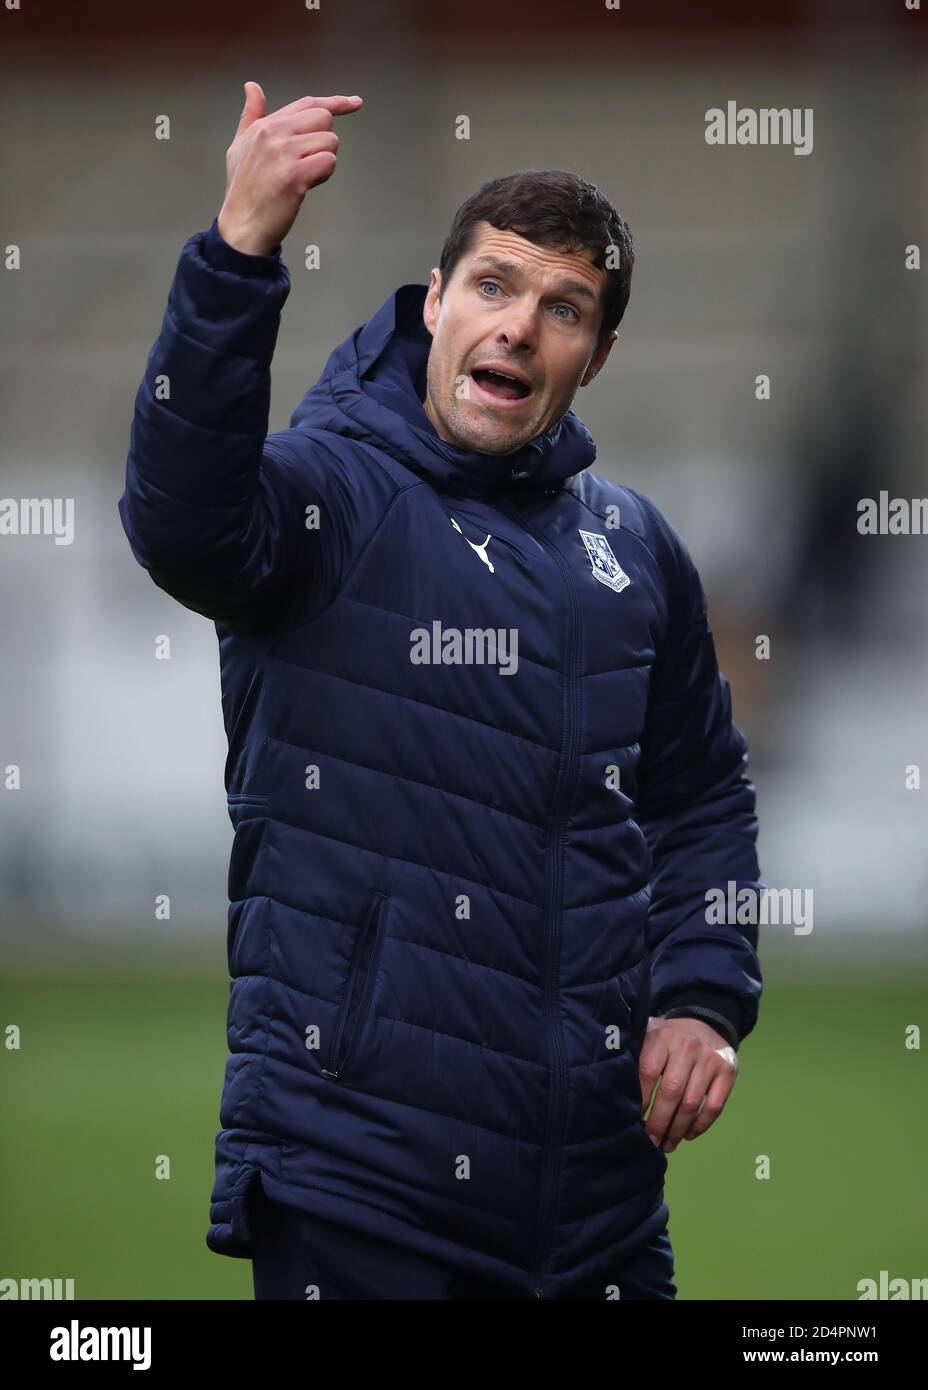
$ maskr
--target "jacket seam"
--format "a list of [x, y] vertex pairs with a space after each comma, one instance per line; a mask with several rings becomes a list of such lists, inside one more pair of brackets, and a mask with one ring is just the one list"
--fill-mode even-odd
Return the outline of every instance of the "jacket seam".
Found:
[[[267, 899], [308, 916], [314, 916], [323, 921], [353, 929], [358, 929], [358, 921], [349, 922], [321, 913], [317, 913], [310, 909], [285, 902], [279, 899], [275, 895], [255, 893], [242, 898], [229, 899], [231, 905], [243, 904], [248, 902]], [[322, 996], [311, 994], [306, 997], [319, 998]], [[238, 978], [234, 974], [231, 978]], [[272, 976], [268, 978], [277, 978]]]
[[[487, 890], [487, 884], [453, 869], [443, 869], [433, 863], [426, 863], [382, 850], [373, 850], [368, 846], [329, 835], [322, 831], [285, 820], [278, 815], [267, 818], [288, 827], [333, 843], [343, 845], [353, 850], [371, 854], [380, 860], [389, 860], [460, 882], [472, 884], [483, 890]], [[536, 902], [495, 886], [488, 890], [501, 897], [506, 898], [537, 910]], [[275, 895], [264, 893], [256, 893], [251, 896], [272, 897], [279, 902]]]
[[[484, 729], [489, 729], [506, 737], [517, 740], [551, 754], [557, 755], [558, 750], [525, 736], [478, 719], [472, 716], [421, 700], [401, 692], [387, 690], [369, 683], [356, 680], [339, 673], [294, 662], [270, 652], [267, 659], [278, 661], [296, 670], [305, 671], [333, 680], [351, 684], [380, 695], [419, 705], [423, 708], [456, 718], [464, 719]], [[300, 744], [294, 744], [295, 747], [304, 747]], [[286, 740], [277, 740], [281, 742], [290, 742]]]
[[[472, 1116], [449, 1116], [447, 1112], [418, 1104], [398, 1095], [385, 1096], [381, 1094], [369, 1092], [361, 1085], [353, 1081], [345, 1083], [351, 1090], [368, 1096], [389, 1106], [400, 1106], [443, 1118], [472, 1128], [479, 1129], [516, 1144], [532, 1149], [539, 1149], [540, 1145], [525, 1139], [520, 1135], [499, 1130], [473, 1119]], [[319, 1080], [320, 1086], [329, 1084], [314, 1072], [276, 1054], [259, 1054], [255, 1048], [230, 1049], [229, 1055], [234, 1057], [263, 1056], [277, 1064], [296, 1070], [304, 1077], [311, 1076]], [[292, 1135], [277, 1135], [284, 1142], [290, 1144], [294, 1142]], [[233, 1124], [222, 1127], [227, 1131], [238, 1127]], [[513, 1061], [522, 1062], [521, 1058], [512, 1058]]]
[[[415, 949], [432, 951], [448, 960], [455, 961], [478, 970], [488, 971], [502, 976], [528, 988], [538, 989], [537, 983], [523, 976], [483, 961], [476, 960], [409, 938], [390, 933], [389, 940], [398, 945], [406, 945]], [[304, 990], [277, 975], [267, 974], [269, 978], [288, 990], [310, 999], [332, 1004], [338, 1002], [311, 991]], [[643, 954], [639, 960], [599, 979], [584, 982], [586, 987], [604, 986], [615, 980], [618, 976], [627, 975], [638, 968], [647, 957]], [[310, 916], [320, 916], [306, 909], [298, 908], [286, 903], [279, 904]], [[323, 918], [339, 925], [356, 928], [358, 923], [345, 923], [338, 919]], [[232, 979], [249, 977], [256, 972], [241, 971], [233, 974]], [[280, 901], [270, 895], [254, 895], [275, 902]], [[401, 1023], [408, 1020], [398, 1019], [392, 1020]], [[380, 1017], [393, 1017], [381, 1013]], [[411, 1026], [427, 1026], [415, 1024]], [[516, 1055], [504, 1053], [500, 1055]]]
[[545, 830], [545, 825], [527, 819], [503, 808], [494, 806], [450, 789], [393, 772], [349, 759], [320, 748], [309, 748], [304, 745], [294, 745], [288, 739], [287, 746], [299, 748], [316, 756], [347, 764], [381, 776], [388, 776], [392, 781], [405, 782], [435, 792], [440, 795], [456, 798], [477, 806], [483, 810], [508, 817], [534, 829], [541, 831]]

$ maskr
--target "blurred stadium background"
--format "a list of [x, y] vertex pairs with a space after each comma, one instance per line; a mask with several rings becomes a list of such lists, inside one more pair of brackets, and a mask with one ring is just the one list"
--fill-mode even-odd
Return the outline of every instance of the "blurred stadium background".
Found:
[[[333, 348], [402, 282], [427, 280], [456, 207], [482, 180], [519, 167], [571, 167], [603, 187], [631, 224], [639, 248], [631, 301], [609, 368], [573, 405], [599, 443], [597, 470], [651, 495], [685, 536], [705, 581], [721, 664], [753, 752], [765, 882], [814, 894], [814, 931], [762, 928], [766, 992], [730, 1104], [713, 1132], [671, 1156], [667, 1189], [681, 1298], [854, 1298], [861, 1278], [926, 1276], [925, 1066], [904, 1031], [926, 1019], [927, 791], [906, 788], [906, 769], [928, 759], [928, 537], [858, 535], [857, 499], [927, 493], [924, 273], [906, 269], [905, 247], [926, 242], [926, 24], [903, 0], [782, 0], [777, 5], [650, 0], [564, 4], [551, 0], [324, 0], [319, 11], [279, 0], [192, 0], [143, 8], [94, 1], [3, 10], [2, 242], [22, 247], [22, 270], [4, 275], [0, 495], [74, 497], [75, 543], [19, 535], [0, 538], [0, 768], [22, 767], [22, 790], [0, 789], [1, 1025], [21, 1028], [22, 1049], [1, 1051], [0, 1277], [74, 1277], [77, 1297], [251, 1298], [250, 1265], [212, 1255], [204, 1244], [225, 1047], [227, 818], [215, 629], [159, 591], [132, 559], [117, 516], [133, 401], [183, 242], [218, 212], [245, 79], [260, 81], [272, 110], [308, 92], [361, 92], [364, 112], [341, 123], [338, 174], [309, 199], [284, 247], [293, 282], [275, 360], [271, 430], [280, 429]], [[814, 151], [705, 145], [705, 111], [738, 105], [814, 108]], [[320, 245], [322, 270], [303, 269], [303, 246]], [[154, 660], [156, 635], [171, 635], [172, 660]], [[171, 1156], [171, 1181], [154, 1179], [157, 1154]], [[171, 920], [154, 920], [159, 893], [171, 895]], [[171, 116], [171, 140], [155, 140], [156, 116]], [[757, 374], [770, 374], [771, 400], [755, 399]], [[757, 635], [770, 636], [771, 659], [754, 658]], [[753, 1176], [759, 1154], [770, 1155], [770, 1181]], [[454, 137], [459, 115], [470, 116], [470, 140]]]

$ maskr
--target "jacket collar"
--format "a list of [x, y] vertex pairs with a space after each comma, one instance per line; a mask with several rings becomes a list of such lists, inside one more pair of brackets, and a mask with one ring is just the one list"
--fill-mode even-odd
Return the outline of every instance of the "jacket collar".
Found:
[[428, 286], [407, 283], [390, 296], [375, 314], [332, 353], [319, 381], [304, 397], [290, 425], [311, 425], [366, 440], [442, 490], [479, 497], [507, 490], [513, 493], [553, 488], [593, 463], [597, 448], [586, 426], [569, 410], [549, 432], [538, 436], [512, 454], [501, 456], [463, 449], [440, 439], [422, 407], [426, 386], [426, 367], [432, 339], [421, 317]]

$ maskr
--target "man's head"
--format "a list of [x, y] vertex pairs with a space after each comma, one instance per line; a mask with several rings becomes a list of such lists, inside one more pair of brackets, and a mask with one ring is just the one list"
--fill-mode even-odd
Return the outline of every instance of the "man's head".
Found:
[[[552, 428], [570, 407], [578, 388], [592, 381], [610, 353], [628, 301], [635, 252], [630, 229], [597, 187], [570, 172], [525, 170], [484, 183], [458, 210], [430, 282], [422, 316], [431, 337], [424, 410], [440, 437], [465, 449], [507, 455]], [[488, 370], [516, 376], [520, 384], [498, 384]]]

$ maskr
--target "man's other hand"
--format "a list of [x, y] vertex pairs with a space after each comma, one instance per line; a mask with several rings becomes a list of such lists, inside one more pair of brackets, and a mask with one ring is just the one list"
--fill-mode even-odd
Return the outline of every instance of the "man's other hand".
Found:
[[648, 1020], [648, 1028], [639, 1058], [639, 1075], [642, 1097], [642, 1118], [646, 1113], [658, 1083], [657, 1094], [645, 1127], [651, 1139], [667, 1153], [672, 1153], [681, 1139], [695, 1139], [712, 1125], [722, 1110], [732, 1089], [738, 1070], [737, 1054], [727, 1040], [706, 1023], [695, 1018], [680, 1017], [671, 1019], [653, 1017]]

